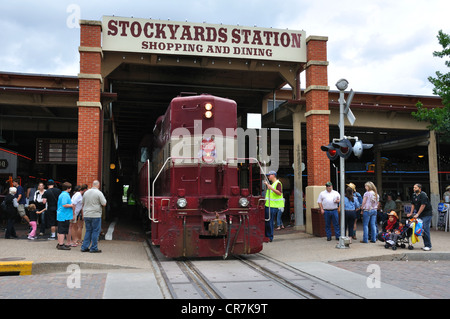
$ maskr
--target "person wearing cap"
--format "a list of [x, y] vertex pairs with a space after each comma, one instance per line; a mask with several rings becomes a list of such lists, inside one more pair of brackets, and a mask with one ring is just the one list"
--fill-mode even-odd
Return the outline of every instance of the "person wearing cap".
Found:
[[265, 196], [266, 200], [265, 207], [265, 221], [266, 219], [265, 228], [265, 235], [272, 243], [273, 239], [274, 223], [275, 216], [277, 216], [279, 210], [284, 207], [284, 201], [282, 191], [282, 186], [281, 182], [277, 178], [277, 173], [274, 171], [270, 171], [267, 175], [269, 180], [271, 183], [270, 185], [266, 180], [264, 183], [267, 189]]
[[325, 228], [327, 239], [327, 241], [330, 241], [332, 236], [331, 227], [331, 221], [333, 224], [335, 235], [336, 240], [339, 240], [340, 235], [340, 231], [338, 213], [338, 208], [340, 201], [340, 195], [337, 191], [333, 190], [333, 186], [331, 182], [327, 182], [325, 185], [327, 190], [322, 191], [319, 195], [317, 202], [320, 208], [321, 214], [323, 214], [325, 219]]

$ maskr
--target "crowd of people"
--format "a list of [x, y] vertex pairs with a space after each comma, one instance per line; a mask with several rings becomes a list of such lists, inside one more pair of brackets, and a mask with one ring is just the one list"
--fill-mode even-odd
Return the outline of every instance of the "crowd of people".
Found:
[[[388, 240], [392, 243], [402, 231], [406, 223], [405, 219], [398, 220], [396, 209], [396, 204], [393, 200], [392, 195], [388, 195], [384, 208], [381, 208], [380, 197], [373, 182], [367, 181], [364, 186], [365, 190], [363, 197], [356, 189], [355, 184], [351, 183], [347, 184], [343, 206], [345, 213], [345, 235], [357, 240], [356, 233], [356, 224], [359, 213], [362, 217], [363, 231], [363, 236], [359, 243], [375, 243], [377, 239], [384, 241]], [[430, 229], [432, 216], [432, 209], [430, 201], [427, 195], [422, 189], [422, 184], [414, 184], [410, 212], [406, 213], [407, 218], [416, 220], [420, 218], [423, 224], [423, 239], [424, 245], [423, 250], [428, 251], [432, 248], [430, 233]], [[334, 190], [331, 182], [326, 182], [326, 189], [320, 193], [317, 201], [322, 215], [324, 215], [327, 240], [330, 241], [332, 236], [331, 223], [333, 224], [334, 234], [337, 241], [341, 235], [338, 216], [338, 212], [341, 202], [340, 194]], [[382, 224], [382, 228], [379, 232], [377, 220]]]
[[[106, 206], [106, 198], [100, 190], [100, 182], [95, 180], [89, 190], [86, 184], [73, 187], [71, 183], [65, 182], [61, 184], [61, 189], [55, 186], [55, 182], [51, 179], [47, 181], [47, 190], [43, 181], [29, 187], [26, 192], [20, 184], [20, 179], [14, 179], [2, 203], [2, 213], [6, 221], [5, 239], [18, 238], [14, 225], [18, 217], [30, 226], [28, 240], [34, 240], [38, 238], [38, 225], [39, 227], [39, 236], [45, 236], [46, 230], [50, 230], [49, 240], [57, 240], [56, 249], [61, 250], [69, 250], [73, 247], [81, 246], [81, 252], [87, 252], [98, 253], [102, 251], [98, 247], [98, 240], [101, 230], [102, 207]], [[84, 238], [82, 238], [83, 226], [85, 226]]]
[[[355, 184], [348, 182], [345, 192], [344, 200], [342, 201], [340, 194], [334, 190], [331, 181], [325, 184], [326, 189], [320, 193], [317, 202], [325, 221], [325, 230], [327, 241], [331, 241], [333, 234], [338, 241], [341, 236], [341, 231], [339, 217], [339, 209], [343, 209], [345, 213], [345, 224], [343, 236], [347, 236], [355, 240], [357, 239], [356, 231], [358, 218], [362, 221], [363, 231], [361, 243], [374, 243], [381, 238], [391, 240], [390, 234], [395, 239], [406, 223], [405, 219], [399, 220], [396, 212], [397, 206], [392, 194], [388, 194], [383, 208], [381, 207], [380, 196], [373, 182], [369, 181], [364, 184], [365, 191], [362, 196], [357, 190]], [[276, 171], [270, 171], [267, 175], [265, 196], [266, 200], [265, 215], [266, 224], [265, 235], [268, 241], [273, 241], [275, 228], [280, 229], [284, 228], [281, 218], [285, 202], [283, 196], [282, 184], [278, 178]], [[432, 209], [430, 201], [427, 195], [422, 189], [422, 184], [414, 184], [411, 204], [411, 211], [405, 214], [407, 219], [421, 219], [423, 223], [423, 239], [424, 245], [423, 250], [428, 251], [432, 248], [430, 233], [432, 214]], [[330, 226], [333, 225], [334, 233]], [[378, 228], [379, 222], [382, 227]]]

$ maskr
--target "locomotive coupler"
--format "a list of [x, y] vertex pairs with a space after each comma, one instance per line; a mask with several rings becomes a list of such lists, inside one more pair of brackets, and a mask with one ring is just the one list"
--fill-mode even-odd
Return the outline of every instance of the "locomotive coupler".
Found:
[[208, 227], [208, 232], [213, 236], [225, 236], [227, 232], [228, 226], [225, 218], [221, 218], [217, 212], [216, 214], [216, 218], [211, 220], [210, 221]]

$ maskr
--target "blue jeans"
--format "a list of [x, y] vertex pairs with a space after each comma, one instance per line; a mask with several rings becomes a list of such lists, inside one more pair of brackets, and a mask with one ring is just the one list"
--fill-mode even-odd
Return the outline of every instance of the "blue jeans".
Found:
[[340, 235], [340, 230], [338, 214], [337, 208], [336, 210], [332, 210], [330, 211], [324, 210], [325, 226], [325, 230], [327, 238], [331, 238], [332, 237], [331, 226], [331, 221], [333, 224], [336, 239], [339, 239]]
[[98, 240], [101, 229], [101, 217], [97, 218], [90, 218], [86, 217], [84, 218], [86, 230], [82, 245], [81, 250], [87, 250], [94, 251], [98, 250]]
[[371, 232], [371, 241], [374, 242], [376, 241], [377, 230], [376, 221], [377, 214], [377, 210], [370, 210], [368, 211], [364, 211], [363, 214], [363, 242], [366, 243], [368, 242], [368, 238], [369, 228], [370, 226]]
[[284, 208], [282, 212], [282, 209], [278, 209], [277, 216], [277, 227], [279, 227], [283, 226], [282, 219], [282, 215], [284, 210]]
[[[277, 213], [279, 209], [277, 208], [270, 208], [270, 215], [269, 212], [269, 207], [265, 207], [265, 220], [266, 218], [265, 225], [265, 236], [269, 238], [271, 242], [273, 239], [274, 225], [274, 221]], [[270, 220], [268, 221], [266, 220], [270, 218]]]
[[431, 241], [430, 232], [430, 228], [432, 217], [433, 216], [425, 216], [421, 218], [423, 222], [423, 235], [422, 235], [424, 242], [424, 246], [427, 247], [432, 248]]

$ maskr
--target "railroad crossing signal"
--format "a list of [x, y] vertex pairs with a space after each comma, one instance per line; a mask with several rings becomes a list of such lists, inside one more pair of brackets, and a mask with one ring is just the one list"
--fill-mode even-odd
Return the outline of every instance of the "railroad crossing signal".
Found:
[[334, 161], [338, 159], [339, 157], [339, 155], [338, 155], [335, 147], [331, 143], [326, 146], [321, 146], [321, 150], [326, 152], [328, 158], [332, 161]]
[[349, 139], [343, 139], [335, 143], [333, 142], [332, 144], [335, 148], [338, 155], [339, 156], [345, 158], [343, 159], [347, 159], [351, 154], [353, 149], [352, 144]]
[[326, 146], [321, 146], [321, 150], [326, 152], [327, 156], [331, 161], [335, 161], [340, 157], [347, 159], [351, 156], [352, 152], [358, 159], [362, 157], [363, 150], [372, 148], [373, 144], [365, 144], [356, 137], [345, 137], [342, 139], [333, 139], [332, 143], [331, 143]]

